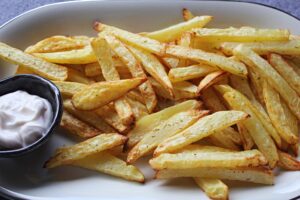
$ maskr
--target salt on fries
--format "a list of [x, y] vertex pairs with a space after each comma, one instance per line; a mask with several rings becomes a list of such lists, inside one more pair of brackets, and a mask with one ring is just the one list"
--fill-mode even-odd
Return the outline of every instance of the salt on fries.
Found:
[[190, 177], [212, 199], [225, 200], [229, 198], [229, 188], [222, 180], [234, 180], [265, 184], [274, 184], [273, 168], [279, 167], [284, 170], [300, 170], [300, 163], [295, 156], [298, 152], [300, 108], [300, 37], [291, 35], [288, 30], [278, 29], [260, 29], [251, 27], [229, 28], [208, 28], [204, 27], [212, 20], [212, 16], [196, 16], [187, 9], [183, 9], [183, 22], [152, 32], [134, 33], [96, 21], [94, 28], [99, 33], [93, 38], [82, 36], [71, 37], [56, 35], [42, 40], [28, 47], [24, 52], [0, 42], [0, 57], [7, 61], [18, 65], [17, 74], [27, 73], [39, 75], [49, 79], [59, 88], [63, 97], [64, 112], [60, 126], [69, 132], [80, 137], [83, 141], [71, 146], [59, 148], [45, 164], [46, 169], [66, 165], [83, 168], [138, 182], [144, 182], [144, 176], [138, 168], [132, 165], [142, 157], [153, 155], [149, 162], [150, 166], [156, 171], [156, 179], [169, 179], [179, 177]]

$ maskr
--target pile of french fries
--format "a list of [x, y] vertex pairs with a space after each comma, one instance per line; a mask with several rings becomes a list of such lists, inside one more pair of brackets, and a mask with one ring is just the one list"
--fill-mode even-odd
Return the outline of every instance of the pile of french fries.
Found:
[[64, 113], [60, 125], [70, 133], [79, 137], [84, 141], [72, 146], [59, 148], [45, 164], [46, 168], [70, 165], [97, 171], [133, 181], [144, 182], [145, 178], [141, 171], [133, 165], [140, 158], [148, 156], [150, 165], [156, 172], [155, 179], [169, 179], [179, 177], [192, 177], [198, 186], [212, 199], [228, 199], [228, 187], [222, 180], [234, 180], [274, 185], [274, 170], [277, 166], [285, 170], [300, 170], [300, 163], [297, 159], [299, 145], [298, 126], [300, 118], [300, 38], [280, 29], [259, 29], [251, 27], [231, 28], [203, 28], [212, 20], [212, 16], [194, 16], [188, 9], [183, 9], [184, 22], [153, 32], [134, 33], [101, 23], [96, 21], [94, 28], [98, 33], [97, 37], [76, 36], [72, 37], [62, 36], [49, 37], [29, 47], [23, 52], [0, 42], [0, 57], [18, 65], [17, 74], [27, 73], [40, 75], [53, 81], [62, 93], [64, 101]]

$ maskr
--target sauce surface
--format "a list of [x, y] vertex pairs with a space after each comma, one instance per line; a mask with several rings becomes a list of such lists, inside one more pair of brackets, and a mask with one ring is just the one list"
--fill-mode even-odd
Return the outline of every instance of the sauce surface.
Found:
[[0, 97], [0, 148], [11, 149], [15, 149], [24, 147], [30, 145], [44, 135], [52, 120], [52, 108], [50, 103], [45, 99], [35, 95], [32, 95], [22, 90], [18, 90], [18, 91], [7, 94]]

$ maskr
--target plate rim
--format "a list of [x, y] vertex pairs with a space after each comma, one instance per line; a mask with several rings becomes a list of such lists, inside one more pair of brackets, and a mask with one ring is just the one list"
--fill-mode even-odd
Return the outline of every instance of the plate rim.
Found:
[[[58, 6], [64, 4], [75, 4], [80, 3], [78, 4], [89, 2], [109, 2], [109, 0], [83, 0], [85, 1], [69, 0], [71, 1], [57, 2], [43, 5], [26, 11], [12, 18], [0, 25], [0, 29], [2, 29], [9, 24], [10, 24], [22, 17], [41, 9], [48, 8], [46, 7]], [[70, 199], [74, 200], [78, 198], [69, 197], [65, 198], [55, 197], [56, 198], [48, 197], [36, 197], [15, 192], [4, 187], [0, 186], [0, 197], [8, 199], [21, 200], [55, 200]], [[233, 3], [237, 3], [250, 4], [269, 8], [277, 11], [287, 15], [295, 19], [300, 22], [300, 17], [298, 17], [286, 11], [276, 7], [258, 2], [250, 2], [239, 0], [201, 0], [201, 2], [212, 2]], [[133, 2], [137, 3], [144, 2], [159, 3], [162, 1], [158, 0], [144, 0], [140, 1], [132, 0], [115, 0], [114, 3], [123, 2]], [[300, 195], [297, 196], [290, 199], [291, 200], [297, 200], [300, 196]], [[196, 0], [185, 0], [184, 2], [194, 2], [198, 0]], [[171, 0], [174, 2], [183, 2], [182, 0]], [[93, 198], [87, 198], [90, 199], [95, 199]]]

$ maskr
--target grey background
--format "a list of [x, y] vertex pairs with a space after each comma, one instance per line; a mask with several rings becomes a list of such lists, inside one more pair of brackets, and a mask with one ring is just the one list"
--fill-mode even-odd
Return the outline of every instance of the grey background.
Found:
[[[0, 24], [2, 24], [16, 16], [28, 10], [44, 5], [57, 2], [63, 2], [68, 0], [0, 0]], [[300, 0], [238, 0], [241, 1], [255, 2], [275, 7], [291, 14], [299, 18], [300, 20]]]

